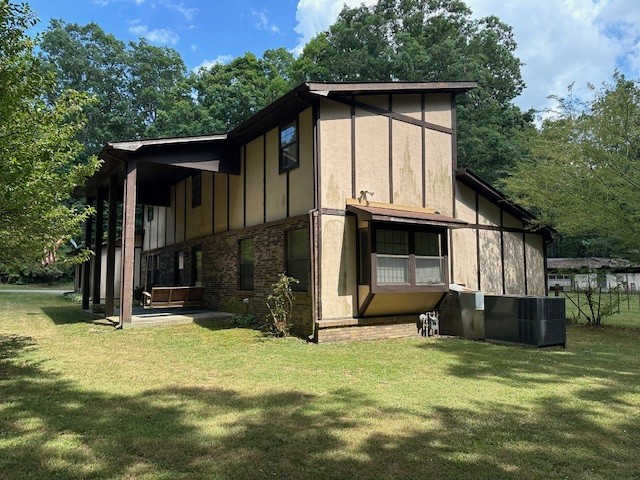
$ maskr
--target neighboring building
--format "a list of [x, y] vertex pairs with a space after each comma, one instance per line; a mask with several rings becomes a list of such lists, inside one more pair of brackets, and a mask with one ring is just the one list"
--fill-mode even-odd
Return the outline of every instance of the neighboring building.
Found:
[[600, 289], [607, 291], [614, 289], [620, 289], [626, 292], [638, 292], [640, 288], [640, 266], [624, 259], [618, 259], [590, 257], [586, 258], [548, 258], [548, 285], [550, 290], [554, 290], [556, 285], [563, 291], [573, 291], [589, 289]]
[[[197, 137], [136, 141], [107, 144], [102, 151], [103, 166], [80, 191], [91, 200], [110, 187], [111, 197], [124, 199], [124, 291], [132, 290], [135, 202], [143, 204], [142, 278], [150, 285], [203, 285], [206, 306], [221, 309], [238, 298], [251, 297], [251, 308], [260, 317], [267, 313], [265, 300], [272, 283], [282, 271], [298, 278], [294, 318], [296, 331], [320, 341], [414, 335], [417, 315], [437, 308], [452, 282], [488, 293], [545, 295], [545, 249], [552, 232], [548, 229], [533, 231], [527, 225], [532, 216], [467, 170], [456, 169], [455, 97], [476, 86], [471, 82], [429, 83], [395, 83], [302, 84], [227, 134]], [[124, 302], [120, 320], [130, 322], [130, 305]]]

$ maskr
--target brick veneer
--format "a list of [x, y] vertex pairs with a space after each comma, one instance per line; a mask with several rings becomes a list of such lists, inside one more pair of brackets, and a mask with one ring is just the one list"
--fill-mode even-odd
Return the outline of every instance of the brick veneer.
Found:
[[354, 319], [335, 320], [323, 321], [318, 322], [315, 334], [315, 341], [319, 343], [342, 341], [387, 339], [392, 338], [417, 338], [422, 335], [418, 330], [416, 325], [418, 318], [415, 314], [414, 316], [397, 316]]
[[[177, 251], [185, 251], [185, 263], [181, 278], [181, 284], [189, 285], [191, 281], [191, 248], [196, 245], [202, 245], [203, 260], [202, 284], [204, 288], [204, 305], [210, 308], [223, 310], [245, 298], [249, 298], [249, 312], [254, 314], [259, 321], [264, 321], [269, 313], [265, 302], [272, 284], [277, 281], [278, 274], [285, 271], [286, 260], [285, 241], [287, 231], [302, 228], [309, 228], [308, 215], [303, 215], [268, 223], [203, 237], [150, 252], [145, 252], [142, 257], [142, 274], [146, 275], [146, 256], [150, 253], [159, 255], [159, 269], [155, 285], [174, 285], [174, 256]], [[254, 238], [254, 291], [239, 291], [238, 286], [238, 258], [239, 252], [238, 241], [247, 238]], [[308, 335], [312, 333], [312, 305], [310, 292], [296, 292], [292, 320], [294, 333], [301, 335]]]

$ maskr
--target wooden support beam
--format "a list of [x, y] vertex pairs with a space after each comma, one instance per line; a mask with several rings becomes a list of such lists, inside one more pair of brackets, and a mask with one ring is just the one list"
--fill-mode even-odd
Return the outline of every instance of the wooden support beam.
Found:
[[136, 195], [137, 171], [137, 163], [135, 159], [130, 159], [127, 164], [124, 191], [121, 254], [121, 278], [120, 301], [120, 326], [126, 323], [131, 323], [132, 318], [133, 296], [134, 266], [135, 238], [135, 217]]
[[110, 176], [108, 196], [108, 215], [107, 238], [106, 280], [105, 305], [105, 316], [109, 317], [114, 314], [115, 284], [115, 262], [116, 240], [117, 207], [118, 189], [118, 176], [114, 174]]
[[[82, 272], [82, 309], [88, 309], [90, 304], [91, 286], [90, 278], [91, 266], [91, 258], [84, 262]], [[85, 223], [85, 248], [89, 249], [91, 248], [92, 228], [92, 218], [88, 217]], [[87, 198], [87, 204], [92, 205], [94, 199], [90, 198]]]
[[95, 231], [94, 244], [94, 250], [95, 254], [94, 258], [93, 281], [92, 291], [93, 293], [93, 305], [98, 305], [101, 301], [101, 283], [102, 261], [102, 247], [104, 227], [104, 207], [105, 193], [103, 188], [99, 187], [97, 190], [96, 199]]

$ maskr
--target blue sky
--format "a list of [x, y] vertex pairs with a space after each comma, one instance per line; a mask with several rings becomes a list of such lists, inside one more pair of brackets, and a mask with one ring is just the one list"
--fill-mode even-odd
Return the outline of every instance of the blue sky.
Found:
[[[108, 32], [125, 41], [146, 37], [153, 44], [169, 46], [178, 50], [189, 68], [227, 61], [248, 51], [260, 56], [265, 49], [282, 47], [297, 53], [307, 41], [334, 21], [343, 5], [373, 4], [375, 0], [206, 0], [27, 0], [41, 20], [40, 30], [44, 29], [51, 18], [61, 18], [69, 22], [84, 24], [94, 21]], [[515, 102], [525, 109], [532, 107], [541, 110], [552, 105], [547, 96], [551, 94], [564, 95], [568, 85], [574, 82], [577, 94], [585, 93], [588, 83], [599, 84], [610, 79], [615, 68], [634, 78], [640, 77], [640, 0], [466, 0], [476, 17], [495, 15], [513, 27], [518, 47], [516, 54], [525, 63], [522, 70], [527, 89]]]

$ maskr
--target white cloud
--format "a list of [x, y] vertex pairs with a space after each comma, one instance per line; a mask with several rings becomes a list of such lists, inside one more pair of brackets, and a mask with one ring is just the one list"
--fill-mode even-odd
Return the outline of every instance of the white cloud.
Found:
[[134, 35], [145, 38], [152, 43], [164, 45], [175, 45], [179, 39], [179, 35], [170, 29], [150, 29], [148, 26], [140, 24], [139, 20], [134, 20], [129, 23], [129, 32]]
[[279, 33], [280, 31], [278, 27], [275, 24], [271, 23], [267, 15], [267, 11], [265, 10], [258, 11], [252, 8], [251, 13], [255, 20], [255, 26], [260, 30], [266, 30], [272, 33]]
[[[197, 8], [191, 8], [185, 7], [183, 3], [176, 3], [170, 0], [166, 0], [161, 3], [167, 8], [176, 11], [183, 15], [186, 20], [190, 21], [194, 18], [194, 14], [197, 12]], [[143, 0], [135, 0], [138, 1], [145, 1]]]
[[494, 14], [506, 23], [512, 26], [518, 46], [516, 54], [524, 64], [522, 74], [527, 87], [516, 103], [525, 109], [533, 107], [542, 110], [552, 106], [553, 102], [546, 98], [550, 95], [566, 95], [568, 86], [575, 81], [574, 92], [577, 96], [586, 95], [586, 83], [599, 84], [610, 79], [615, 68], [638, 74], [640, 64], [640, 47], [637, 40], [640, 35], [640, 11], [637, 7], [637, 0], [602, 0], [598, 3], [588, 0], [539, 0], [535, 2], [524, 2], [517, 0], [504, 0], [500, 2], [489, 0], [467, 0], [467, 3], [478, 17]]
[[299, 0], [296, 13], [296, 19], [297, 23], [294, 30], [300, 37], [298, 45], [293, 49], [296, 54], [301, 53], [306, 43], [318, 33], [327, 29], [337, 18], [340, 12], [344, 6], [355, 7], [362, 4], [369, 5], [373, 5], [378, 2], [375, 0]]
[[205, 60], [195, 67], [193, 69], [194, 72], [198, 72], [201, 69], [206, 69], [210, 68], [215, 65], [221, 64], [225, 64], [231, 62], [235, 57], [229, 54], [224, 54], [219, 56], [212, 60]]

